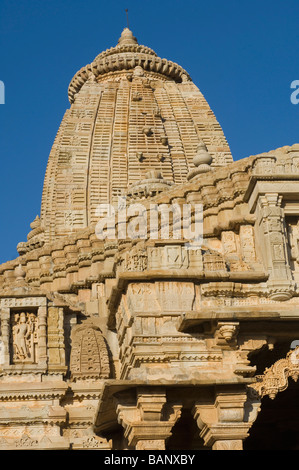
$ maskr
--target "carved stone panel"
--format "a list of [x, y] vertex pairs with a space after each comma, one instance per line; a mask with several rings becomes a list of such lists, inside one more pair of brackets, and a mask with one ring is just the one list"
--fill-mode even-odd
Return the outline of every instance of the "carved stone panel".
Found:
[[288, 237], [288, 244], [290, 256], [291, 266], [292, 271], [295, 281], [298, 282], [299, 278], [299, 221], [298, 217], [289, 217], [286, 221], [287, 225]]
[[282, 196], [275, 193], [269, 193], [259, 197], [258, 214], [259, 226], [262, 228], [261, 237], [263, 248], [262, 254], [264, 258], [264, 264], [268, 267], [269, 275], [268, 287], [270, 299], [281, 301], [289, 300], [292, 296], [294, 291], [294, 284], [290, 267], [290, 261], [287, 236], [287, 227], [285, 219], [284, 210], [282, 206]]
[[248, 225], [244, 225], [240, 227], [240, 243], [242, 258], [245, 262], [248, 261], [256, 261], [255, 241], [254, 238], [254, 230], [252, 226]]
[[71, 369], [71, 376], [73, 380], [95, 378], [109, 378], [110, 371], [108, 351], [105, 340], [99, 328], [91, 324], [86, 325], [82, 324], [74, 327], [72, 333], [72, 346], [70, 367]]
[[37, 353], [38, 338], [37, 331], [37, 315], [32, 312], [24, 312], [12, 313], [11, 318], [11, 335], [10, 339], [11, 359], [11, 363], [15, 364], [20, 363], [27, 363], [34, 364], [38, 362]]

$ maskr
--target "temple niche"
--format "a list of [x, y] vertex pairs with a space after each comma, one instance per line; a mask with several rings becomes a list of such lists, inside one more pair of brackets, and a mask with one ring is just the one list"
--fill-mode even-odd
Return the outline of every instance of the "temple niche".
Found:
[[[270, 448], [298, 449], [296, 398], [298, 392], [299, 290], [299, 143], [234, 161], [222, 129], [204, 97], [185, 69], [141, 44], [129, 29], [125, 28], [116, 46], [102, 52], [74, 75], [68, 89], [70, 107], [66, 110], [49, 156], [44, 182], [40, 214], [31, 223], [27, 240], [17, 244], [18, 257], [0, 265], [0, 449], [127, 450], [232, 450]], [[185, 229], [196, 226], [197, 204], [202, 210], [202, 239], [190, 240]], [[106, 226], [109, 236], [101, 238], [100, 204], [110, 204], [111, 214]], [[140, 229], [141, 220], [149, 222], [154, 212], [157, 224]], [[172, 208], [168, 219], [161, 217], [162, 207]], [[190, 208], [188, 218], [184, 213], [184, 207]]]
[[37, 317], [35, 313], [23, 312], [12, 314], [11, 319], [11, 361], [13, 364], [20, 363], [30, 363], [32, 364], [37, 363]]
[[72, 345], [70, 361], [71, 379], [74, 381], [87, 378], [94, 379], [107, 379], [110, 375], [109, 355], [105, 340], [99, 328], [92, 324], [88, 325], [78, 325], [72, 329]]

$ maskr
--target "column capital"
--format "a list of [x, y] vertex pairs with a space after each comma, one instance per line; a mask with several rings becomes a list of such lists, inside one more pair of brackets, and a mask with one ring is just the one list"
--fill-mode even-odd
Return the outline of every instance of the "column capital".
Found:
[[165, 450], [165, 442], [171, 435], [171, 431], [181, 414], [182, 404], [168, 404], [166, 398], [166, 392], [160, 389], [137, 389], [137, 399], [133, 404], [131, 400], [126, 400], [126, 395], [116, 397], [116, 410], [118, 417], [118, 421], [123, 427], [125, 431], [124, 435], [127, 440], [130, 447], [135, 447], [136, 450]]
[[252, 423], [245, 420], [245, 404], [247, 400], [247, 395], [244, 390], [233, 391], [227, 390], [218, 390], [213, 403], [196, 403], [193, 408], [192, 412], [200, 431], [200, 435], [207, 447], [212, 447], [213, 450], [221, 450], [242, 449], [242, 442], [247, 436]]

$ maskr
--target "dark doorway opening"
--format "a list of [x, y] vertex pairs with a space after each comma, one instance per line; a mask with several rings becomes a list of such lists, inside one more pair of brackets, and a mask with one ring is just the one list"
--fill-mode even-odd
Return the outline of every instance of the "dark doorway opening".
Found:
[[192, 415], [190, 410], [186, 409], [182, 409], [182, 413], [180, 418], [175, 425], [172, 430], [172, 436], [167, 440], [166, 445], [166, 450], [210, 450], [210, 448], [204, 446], [204, 441], [199, 437], [200, 431]]
[[295, 383], [292, 379], [289, 379], [289, 387], [283, 392], [278, 393], [274, 401], [267, 396], [262, 399], [261, 410], [257, 418], [250, 431], [250, 436], [244, 441], [244, 450], [299, 450], [299, 383]]

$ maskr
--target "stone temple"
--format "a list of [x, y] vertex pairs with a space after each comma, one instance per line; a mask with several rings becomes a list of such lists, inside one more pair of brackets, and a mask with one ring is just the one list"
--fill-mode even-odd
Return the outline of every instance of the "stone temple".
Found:
[[[103, 52], [76, 73], [68, 88], [70, 107], [65, 112], [50, 154], [46, 171], [40, 214], [32, 223], [27, 239], [17, 246], [19, 257], [0, 266], [0, 302], [1, 324], [0, 351], [0, 449], [194, 450], [299, 449], [298, 377], [299, 373], [299, 289], [299, 143], [234, 162], [222, 129], [204, 97], [183, 68], [170, 60], [162, 59], [150, 48], [139, 44], [130, 30], [125, 28], [116, 46]], [[148, 226], [144, 237], [98, 237], [99, 205], [110, 204], [110, 219], [119, 228], [140, 224], [140, 216], [129, 211], [132, 205], [141, 204], [146, 218], [154, 207], [191, 207], [190, 217], [195, 224], [195, 205], [203, 206], [203, 242], [192, 250], [183, 236], [165, 237], [164, 225], [157, 209], [157, 237], [151, 237]], [[169, 212], [170, 231], [177, 233], [177, 219]], [[122, 210], [118, 200], [126, 201], [126, 215], [121, 221], [116, 217]]]

